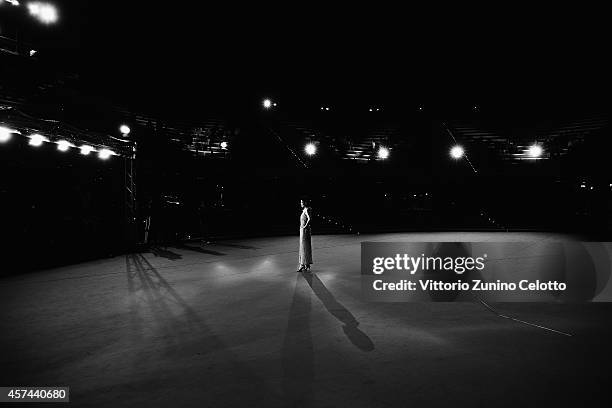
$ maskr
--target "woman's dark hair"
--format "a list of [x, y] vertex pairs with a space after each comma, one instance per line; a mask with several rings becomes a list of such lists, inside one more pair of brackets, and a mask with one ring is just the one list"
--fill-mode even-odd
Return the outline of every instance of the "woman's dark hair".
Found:
[[303, 201], [305, 207], [306, 205], [306, 207], [310, 206], [310, 200], [306, 198], [301, 198], [301, 201]]

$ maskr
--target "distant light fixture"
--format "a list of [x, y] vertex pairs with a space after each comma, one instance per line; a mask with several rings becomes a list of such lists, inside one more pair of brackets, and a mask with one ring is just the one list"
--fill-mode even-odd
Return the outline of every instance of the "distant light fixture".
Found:
[[29, 145], [37, 147], [42, 145], [43, 143], [48, 141], [49, 140], [45, 137], [39, 134], [33, 134], [29, 136], [30, 142], [29, 140]]
[[305, 147], [305, 153], [311, 156], [315, 154], [317, 149], [315, 144], [313, 143], [308, 143]]
[[329, 111], [331, 109], [328, 107], [326, 107], [326, 111]]
[[464, 155], [464, 150], [461, 146], [457, 145], [455, 145], [455, 146], [451, 148], [450, 153], [451, 157], [455, 159], [459, 159], [463, 157]]
[[4, 143], [10, 140], [12, 136], [13, 131], [12, 130], [5, 127], [0, 127], [0, 143]]
[[95, 149], [91, 146], [87, 145], [82, 145], [80, 148], [80, 153], [83, 155], [90, 155], [88, 154], [94, 150]]
[[122, 135], [125, 136], [129, 135], [129, 134], [131, 131], [130, 127], [124, 124], [122, 125], [121, 125], [119, 129]]
[[369, 111], [372, 112], [374, 110], [371, 108], [369, 108]]
[[31, 49], [29, 52], [29, 56], [32, 57], [37, 53], [37, 50]]
[[222, 141], [220, 144], [221, 148], [223, 149], [227, 149], [228, 145], [229, 144], [225, 141]]
[[266, 109], [270, 109], [271, 108], [273, 104], [271, 100], [269, 99], [264, 99], [263, 103], [263, 107]]
[[534, 144], [530, 146], [527, 152], [528, 152], [528, 155], [532, 158], [536, 158], [540, 157], [543, 153], [543, 149], [540, 145], [536, 144]]
[[69, 148], [73, 146], [71, 143], [65, 140], [61, 140], [57, 142], [57, 147], [59, 151], [63, 151], [64, 152], [69, 150]]
[[31, 2], [27, 4], [27, 6], [30, 14], [40, 21], [45, 24], [49, 24], [57, 22], [58, 16], [57, 9], [52, 4], [40, 2]]
[[110, 156], [114, 154], [114, 152], [108, 149], [101, 149], [98, 154], [98, 157], [101, 159], [105, 160], [109, 158]]
[[[19, 6], [20, 4], [18, 0], [4, 0], [7, 2], [13, 5], [14, 6]], [[2, 1], [0, 0], [0, 4]]]
[[378, 151], [378, 157], [381, 159], [387, 159], [389, 156], [389, 149], [388, 149], [385, 147], [380, 147]]

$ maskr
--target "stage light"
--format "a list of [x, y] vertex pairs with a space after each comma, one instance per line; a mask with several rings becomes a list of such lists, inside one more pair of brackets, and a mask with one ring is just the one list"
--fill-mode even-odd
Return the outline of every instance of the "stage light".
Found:
[[94, 150], [92, 146], [86, 145], [82, 145], [80, 148], [80, 153], [83, 155], [89, 155], [90, 152]]
[[225, 141], [224, 141], [220, 143], [221, 148], [223, 149], [227, 149], [228, 145], [229, 144]]
[[101, 159], [105, 160], [109, 158], [109, 157], [115, 153], [108, 149], [101, 149], [98, 154], [98, 157]]
[[45, 137], [39, 134], [33, 134], [28, 137], [30, 138], [29, 145], [37, 147], [42, 145], [45, 142], [49, 140]]
[[8, 141], [11, 139], [13, 131], [10, 129], [4, 127], [0, 127], [0, 143], [3, 143]]
[[74, 145], [65, 140], [61, 140], [57, 142], [58, 147], [57, 147], [59, 151], [63, 151], [64, 152], [70, 150], [68, 149]]
[[29, 52], [29, 56], [32, 57], [37, 53], [37, 50], [31, 49]]
[[381, 159], [387, 159], [389, 156], [389, 149], [388, 149], [384, 147], [380, 147], [378, 151], [378, 157]]
[[270, 109], [272, 106], [272, 101], [269, 99], [264, 99], [263, 103], [263, 107], [266, 109]]
[[305, 152], [309, 155], [311, 156], [315, 154], [317, 149], [315, 144], [313, 143], [308, 143], [305, 147]]
[[533, 158], [537, 158], [539, 157], [543, 154], [543, 150], [541, 146], [537, 144], [534, 144], [529, 147], [528, 152], [529, 156]]
[[58, 16], [56, 8], [52, 5], [48, 3], [36, 2], [32, 2], [27, 5], [29, 13], [41, 22], [45, 24], [49, 24], [54, 23], [58, 20]]
[[[4, 0], [7, 2], [13, 5], [14, 6], [19, 6], [20, 4], [18, 0]], [[0, 3], [2, 3], [2, 0], [0, 0]]]
[[129, 135], [129, 134], [131, 130], [128, 125], [122, 124], [119, 129], [122, 135], [125, 136]]
[[463, 157], [464, 153], [464, 149], [461, 146], [457, 145], [453, 147], [452, 148], [450, 152], [451, 157], [455, 159], [459, 159]]

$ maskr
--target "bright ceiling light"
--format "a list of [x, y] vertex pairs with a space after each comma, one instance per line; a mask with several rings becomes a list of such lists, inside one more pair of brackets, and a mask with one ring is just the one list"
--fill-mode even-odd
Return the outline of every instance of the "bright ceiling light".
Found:
[[536, 158], [540, 157], [543, 153], [543, 149], [540, 145], [536, 144], [532, 144], [528, 149], [528, 155], [532, 158]]
[[49, 140], [45, 137], [39, 134], [33, 134], [29, 136], [30, 142], [29, 140], [29, 145], [38, 147], [42, 145], [43, 143], [48, 141]]
[[80, 153], [83, 155], [87, 155], [95, 149], [91, 146], [87, 145], [82, 145], [80, 148]]
[[130, 131], [131, 131], [130, 127], [124, 124], [122, 125], [121, 125], [119, 129], [122, 135], [126, 136], [129, 135]]
[[12, 130], [5, 127], [0, 127], [0, 143], [2, 143], [6, 142], [11, 139], [13, 131]]
[[389, 151], [390, 150], [385, 147], [380, 147], [378, 151], [378, 157], [381, 159], [386, 159], [388, 158], [390, 153]]
[[451, 157], [455, 159], [459, 159], [463, 157], [464, 153], [464, 149], [461, 146], [457, 145], [453, 147], [452, 148], [450, 152]]
[[272, 101], [269, 99], [264, 99], [263, 103], [263, 107], [266, 109], [270, 109], [272, 106]]
[[58, 16], [57, 9], [52, 4], [40, 2], [29, 2], [27, 6], [29, 13], [41, 22], [45, 24], [49, 24], [57, 22]]
[[315, 144], [313, 143], [308, 143], [305, 147], [305, 153], [311, 156], [315, 154], [317, 149]]
[[109, 158], [110, 156], [115, 154], [114, 152], [108, 149], [101, 149], [98, 154], [99, 158], [105, 160]]
[[57, 147], [59, 151], [63, 151], [64, 152], [69, 150], [69, 148], [73, 146], [73, 144], [65, 140], [61, 140], [57, 142], [58, 147]]

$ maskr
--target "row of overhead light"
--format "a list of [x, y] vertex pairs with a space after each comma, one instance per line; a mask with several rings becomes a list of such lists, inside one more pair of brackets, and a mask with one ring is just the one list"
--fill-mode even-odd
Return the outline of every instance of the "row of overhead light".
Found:
[[[541, 157], [543, 153], [543, 149], [541, 145], [535, 143], [528, 148], [526, 152], [528, 158], [537, 159]], [[454, 159], [458, 160], [465, 156], [465, 151], [463, 147], [459, 145], [455, 145], [450, 150], [450, 156]], [[317, 148], [314, 143], [310, 142], [305, 145], [304, 150], [308, 156], [312, 156], [316, 154]], [[381, 146], [378, 150], [377, 154], [378, 158], [383, 159], [383, 160], [388, 158], [390, 154], [390, 150], [388, 148]], [[278, 105], [270, 99], [264, 99], [262, 104], [265, 109], [270, 109]], [[371, 112], [378, 111], [381, 109], [376, 107], [372, 107], [368, 109]], [[330, 108], [326, 106], [322, 106], [321, 110], [329, 112]], [[419, 107], [419, 111], [424, 108]], [[477, 110], [476, 105], [473, 109]]]
[[[44, 24], [51, 24], [57, 22], [58, 18], [58, 13], [56, 7], [51, 4], [43, 2], [35, 1], [31, 1], [26, 4], [29, 14], [40, 22]], [[5, 2], [17, 7], [21, 6], [21, 3], [17, 0], [0, 0], [0, 5]]]
[[[26, 136], [29, 140], [28, 144], [34, 147], [38, 147], [48, 142], [56, 144], [59, 151], [64, 152], [68, 151], [71, 148], [77, 148], [80, 150], [80, 154], [84, 155], [88, 155], [93, 152], [97, 152], [100, 159], [104, 160], [109, 159], [112, 155], [119, 155], [112, 150], [105, 148], [97, 149], [90, 145], [85, 144], [78, 146], [65, 139], [54, 141], [53, 142], [48, 138], [38, 133], [34, 133]], [[13, 134], [23, 134], [19, 131], [2, 126], [0, 126], [0, 143], [6, 143], [11, 139]], [[121, 125], [120, 131], [125, 138], [130, 132], [130, 128], [125, 125]]]
[[[534, 144], [527, 149], [526, 153], [529, 158], [536, 159], [542, 156], [543, 152], [542, 146], [538, 144]], [[450, 150], [449, 155], [454, 159], [459, 160], [465, 156], [465, 151], [461, 145], [454, 145]], [[315, 143], [310, 142], [305, 145], [304, 150], [307, 155], [311, 156], [315, 155], [317, 151], [317, 147]], [[383, 160], [388, 158], [390, 154], [390, 150], [382, 145], [378, 150], [377, 153], [378, 158]]]

